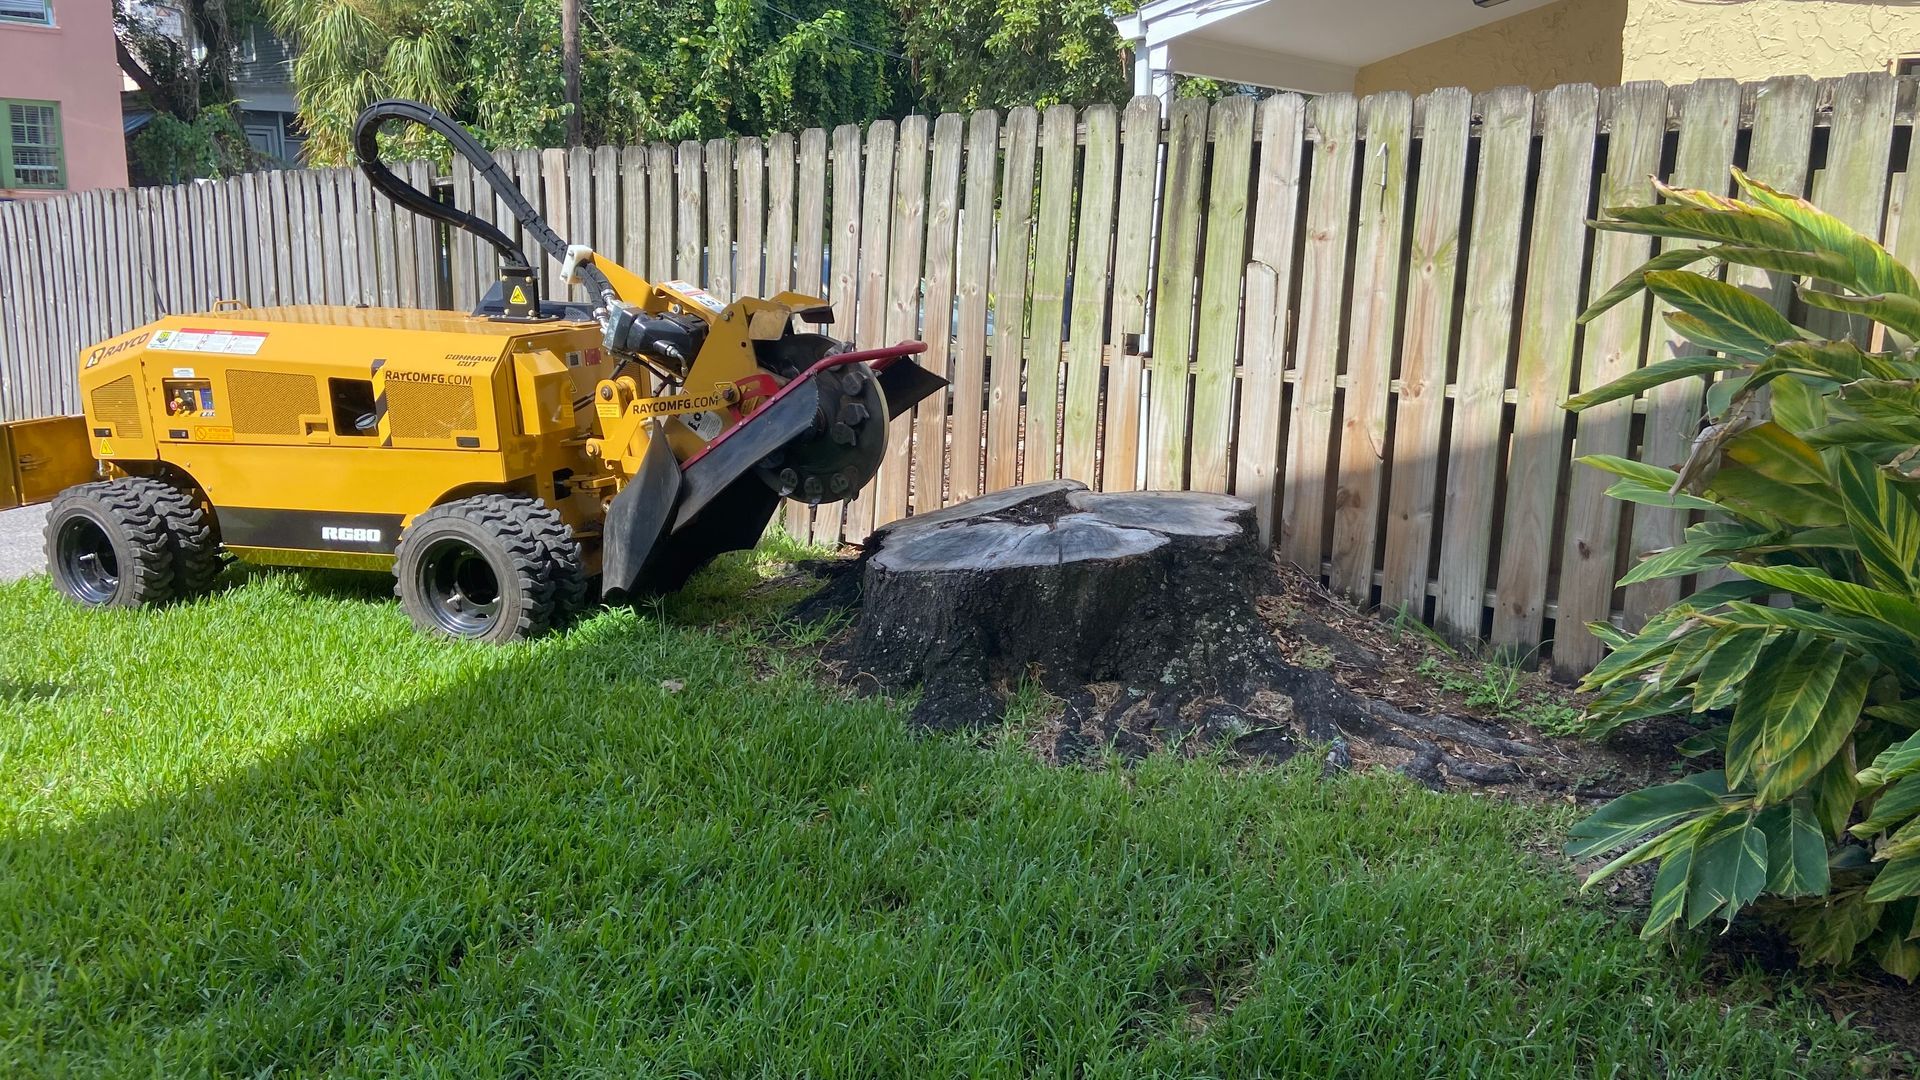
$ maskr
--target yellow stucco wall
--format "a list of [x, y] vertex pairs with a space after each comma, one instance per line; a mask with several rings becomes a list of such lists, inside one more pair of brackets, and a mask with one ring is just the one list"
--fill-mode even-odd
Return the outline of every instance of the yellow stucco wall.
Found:
[[1920, 54], [1920, 6], [1912, 3], [1877, 3], [1864, 0], [1630, 0], [1623, 38], [1624, 80], [1656, 79], [1675, 84], [1713, 76], [1751, 81], [1777, 75], [1835, 76], [1860, 71], [1884, 71], [1899, 56]]
[[1384, 90], [1402, 90], [1418, 93], [1439, 87], [1463, 86], [1476, 92], [1510, 84], [1543, 88], [1574, 81], [1610, 85], [1621, 82], [1623, 31], [1631, 6], [1646, 0], [1560, 0], [1554, 3], [1363, 66], [1356, 76], [1356, 92], [1363, 94]]

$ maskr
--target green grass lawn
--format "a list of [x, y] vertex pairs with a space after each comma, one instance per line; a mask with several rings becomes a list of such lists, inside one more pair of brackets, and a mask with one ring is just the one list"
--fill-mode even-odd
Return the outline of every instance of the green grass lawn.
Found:
[[739, 596], [762, 564], [741, 560], [655, 613], [603, 612], [565, 635], [509, 648], [438, 643], [416, 635], [376, 577], [259, 573], [207, 601], [157, 612], [79, 613], [38, 578], [0, 590], [0, 1075], [607, 1075], [611, 1076], [1334, 1075], [1730, 1076], [1839, 1071], [1868, 1046], [1788, 987], [1709, 986], [1699, 960], [1646, 949], [1627, 921], [1578, 896], [1573, 878], [1531, 854], [1564, 818], [1370, 775], [1323, 781], [1313, 767], [1242, 771], [1168, 759], [1105, 772], [1046, 768], [1017, 751], [909, 735], [894, 705], [846, 699], [814, 685], [804, 659], [768, 645], [770, 601]]

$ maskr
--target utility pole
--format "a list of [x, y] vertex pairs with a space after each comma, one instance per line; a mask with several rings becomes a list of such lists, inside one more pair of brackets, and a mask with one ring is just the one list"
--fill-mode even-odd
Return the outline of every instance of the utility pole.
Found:
[[584, 139], [581, 94], [581, 47], [580, 34], [581, 0], [561, 0], [561, 24], [565, 99], [569, 109], [567, 119], [567, 141], [569, 146], [581, 145]]

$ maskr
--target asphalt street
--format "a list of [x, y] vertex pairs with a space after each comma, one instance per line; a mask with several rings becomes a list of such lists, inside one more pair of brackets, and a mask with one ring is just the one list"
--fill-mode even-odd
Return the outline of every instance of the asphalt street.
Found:
[[47, 506], [43, 504], [0, 512], [0, 581], [12, 580], [44, 571], [43, 533]]

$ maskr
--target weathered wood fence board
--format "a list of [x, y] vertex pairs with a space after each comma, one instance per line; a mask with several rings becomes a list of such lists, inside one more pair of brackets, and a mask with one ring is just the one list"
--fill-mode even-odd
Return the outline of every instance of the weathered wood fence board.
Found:
[[[1495, 91], [1203, 100], [907, 118], [821, 131], [643, 146], [499, 151], [497, 162], [559, 229], [651, 277], [694, 279], [722, 297], [800, 290], [835, 303], [838, 333], [868, 345], [917, 336], [952, 386], [894, 421], [878, 480], [850, 505], [785, 508], [784, 527], [819, 542], [861, 541], [875, 526], [1018, 482], [1067, 475], [1113, 491], [1146, 485], [1230, 491], [1254, 501], [1262, 532], [1283, 555], [1348, 594], [1523, 653], [1544, 644], [1561, 674], [1587, 670], [1603, 652], [1584, 622], [1637, 623], [1689, 585], [1678, 580], [1616, 590], [1614, 580], [1638, 555], [1676, 541], [1688, 517], [1606, 499], [1607, 478], [1573, 463], [1591, 452], [1675, 462], [1698, 426], [1706, 380], [1678, 383], [1571, 419], [1558, 407], [1567, 395], [1686, 348], [1650, 303], [1624, 304], [1586, 328], [1572, 323], [1579, 307], [1659, 248], [1651, 239], [1586, 229], [1593, 207], [1650, 202], [1648, 176], [1730, 192], [1729, 165], [1816, 202], [1911, 259], [1920, 256], [1916, 79], [1863, 74], [1842, 79]], [[79, 351], [163, 314], [202, 311], [219, 301], [469, 307], [494, 281], [494, 252], [379, 200], [357, 171], [324, 169], [0, 205], [0, 420], [75, 411]], [[411, 162], [403, 174], [515, 236], [557, 299], [559, 276], [471, 167]], [[1819, 327], [1847, 329], [1847, 320], [1805, 310], [1779, 276], [1737, 269], [1729, 279]]]

